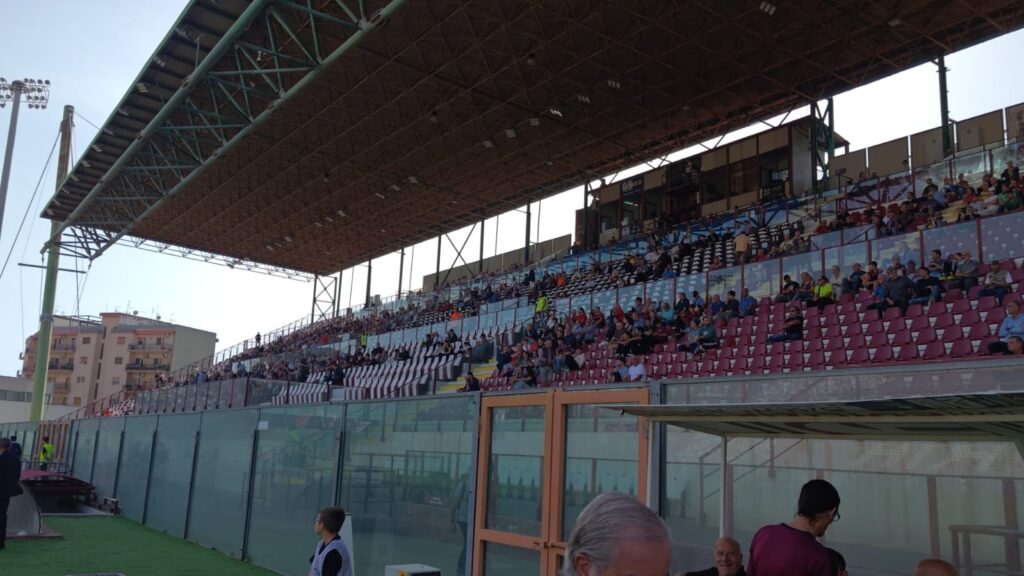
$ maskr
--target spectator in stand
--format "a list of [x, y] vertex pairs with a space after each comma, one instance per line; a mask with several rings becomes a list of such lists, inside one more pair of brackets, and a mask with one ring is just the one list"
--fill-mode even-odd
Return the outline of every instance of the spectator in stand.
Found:
[[1006, 166], [1000, 177], [1000, 182], [1004, 185], [1008, 185], [1014, 182], [1020, 181], [1020, 172], [1019, 167], [1017, 167], [1011, 159], [1006, 162]]
[[690, 301], [691, 305], [698, 306], [702, 307], [705, 306], [705, 300], [703, 299], [698, 291], [694, 290], [691, 295]]
[[832, 561], [827, 549], [817, 539], [823, 537], [829, 526], [840, 519], [839, 511], [840, 497], [834, 486], [825, 480], [816, 479], [806, 483], [801, 490], [796, 517], [789, 523], [766, 526], [757, 531], [752, 541], [747, 571], [753, 576], [832, 576]]
[[744, 229], [740, 229], [738, 233], [733, 238], [733, 247], [737, 263], [742, 264], [746, 262], [749, 253], [750, 243], [750, 239], [747, 233]]
[[685, 292], [680, 292], [674, 308], [677, 313], [689, 309], [690, 305], [690, 301], [687, 297]]
[[853, 264], [851, 273], [842, 281], [842, 291], [855, 294], [859, 292], [863, 285], [863, 279], [866, 273], [862, 270], [862, 266], [859, 262]]
[[944, 279], [952, 276], [954, 269], [953, 263], [943, 257], [941, 251], [937, 249], [933, 249], [930, 254], [930, 259], [927, 265], [928, 272], [937, 278]]
[[833, 298], [836, 299], [844, 290], [843, 286], [844, 280], [840, 266], [836, 265], [833, 265], [830, 270], [828, 280], [833, 288]]
[[979, 297], [991, 296], [995, 296], [1001, 306], [1006, 295], [1011, 289], [1011, 279], [1008, 272], [1003, 269], [999, 261], [992, 261], [990, 270], [984, 279], [981, 290], [977, 293]]
[[865, 289], [870, 291], [877, 296], [881, 294], [881, 286], [886, 279], [885, 275], [879, 270], [878, 265], [876, 261], [870, 261], [868, 267], [868, 268], [862, 278], [862, 283]]
[[834, 287], [827, 277], [821, 276], [816, 284], [812, 287], [812, 299], [809, 304], [816, 306], [821, 311], [827, 306], [835, 303], [834, 296]]
[[1015, 336], [1019, 338], [1024, 338], [1024, 314], [1021, 313], [1021, 301], [1015, 298], [1010, 300], [1006, 305], [1006, 315], [1001, 324], [998, 333], [1000, 341], [988, 343], [988, 352], [991, 354], [1005, 354], [1009, 349], [1007, 341], [1010, 337]]
[[723, 308], [716, 318], [725, 322], [732, 318], [740, 317], [740, 307], [734, 290], [729, 290]]
[[878, 301], [868, 306], [868, 309], [874, 309], [883, 312], [888, 308], [894, 306], [899, 307], [902, 313], [905, 313], [910, 299], [914, 293], [915, 283], [894, 269], [889, 269], [888, 274], [888, 279], [881, 285], [881, 294]]
[[747, 288], [743, 288], [741, 292], [741, 298], [739, 301], [739, 312], [741, 317], [752, 316], [756, 316], [758, 305], [757, 299], [751, 296]]
[[923, 305], [940, 300], [942, 284], [939, 279], [931, 275], [927, 268], [921, 267], [916, 270], [916, 277], [914, 280], [914, 295], [908, 302], [909, 305], [919, 304]]
[[974, 259], [969, 251], [962, 251], [957, 256], [957, 263], [955, 269], [954, 276], [959, 287], [966, 291], [968, 291], [978, 283], [977, 277], [979, 265], [978, 261]]
[[783, 333], [769, 336], [767, 340], [772, 343], [785, 341], [802, 340], [803, 336], [803, 318], [799, 306], [791, 306], [783, 325]]
[[814, 295], [815, 283], [813, 277], [806, 271], [800, 273], [800, 283], [796, 293], [795, 300], [804, 301], [808, 301], [814, 299]]
[[1017, 336], [1011, 336], [1007, 338], [1007, 351], [1002, 354], [1012, 356], [1024, 356], [1024, 338]]
[[646, 377], [646, 368], [642, 356], [631, 356], [629, 359], [629, 364], [627, 372], [628, 381], [632, 382], [643, 381]]
[[788, 303], [796, 298], [798, 289], [800, 288], [800, 284], [793, 281], [789, 274], [784, 274], [780, 292], [780, 294], [775, 297], [775, 303]]
[[465, 375], [465, 382], [463, 387], [457, 390], [459, 392], [476, 392], [481, 390], [479, 379], [471, 372], [470, 372]]
[[714, 554], [714, 566], [705, 570], [685, 573], [685, 576], [747, 576], [742, 564], [743, 558], [740, 544], [735, 539], [728, 537], [721, 537], [715, 543], [713, 548]]

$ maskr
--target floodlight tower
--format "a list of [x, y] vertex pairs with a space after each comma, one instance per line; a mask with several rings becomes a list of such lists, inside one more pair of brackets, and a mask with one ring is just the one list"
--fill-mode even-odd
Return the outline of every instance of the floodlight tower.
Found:
[[0, 108], [4, 108], [8, 103], [12, 103], [12, 110], [2, 172], [0, 179], [0, 235], [2, 235], [3, 219], [12, 162], [17, 123], [21, 101], [25, 100], [29, 109], [46, 109], [49, 98], [50, 80], [31, 79], [15, 80], [9, 82], [4, 78], [0, 77]]

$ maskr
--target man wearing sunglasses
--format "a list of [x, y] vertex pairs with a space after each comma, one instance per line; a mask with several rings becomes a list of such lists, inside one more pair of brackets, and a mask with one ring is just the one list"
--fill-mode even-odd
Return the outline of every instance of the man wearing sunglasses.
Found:
[[840, 497], [835, 487], [825, 480], [815, 479], [804, 484], [799, 497], [797, 513], [793, 520], [787, 523], [765, 526], [756, 533], [752, 541], [747, 572], [750, 576], [832, 576], [832, 562], [827, 548], [818, 542], [832, 523], [840, 519], [839, 511]]

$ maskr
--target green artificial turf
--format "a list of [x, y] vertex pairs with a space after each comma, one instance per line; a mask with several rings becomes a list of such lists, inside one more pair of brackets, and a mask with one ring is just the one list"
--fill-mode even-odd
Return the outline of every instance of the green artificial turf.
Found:
[[240, 575], [273, 575], [274, 573], [231, 558], [225, 555], [161, 533], [123, 518], [102, 516], [85, 517], [45, 517], [46, 525], [64, 537], [56, 540], [8, 540], [6, 549], [0, 551], [0, 576], [62, 576], [85, 573], [122, 573], [126, 576], [180, 576], [203, 575], [231, 576]]

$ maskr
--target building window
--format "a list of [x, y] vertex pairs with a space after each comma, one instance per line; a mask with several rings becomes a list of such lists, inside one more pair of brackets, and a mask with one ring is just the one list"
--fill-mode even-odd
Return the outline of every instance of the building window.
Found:
[[120, 378], [118, 377], [113, 377], [112, 380], [112, 385], [116, 385], [114, 386], [120, 385]]
[[82, 343], [83, 345], [90, 344], [91, 342], [91, 337], [83, 337], [82, 339]]
[[158, 345], [162, 345], [163, 343], [163, 339], [162, 337], [158, 337], [157, 339], [156, 337], [156, 344]]
[[79, 363], [82, 365], [87, 365], [88, 361], [88, 358], [83, 356], [84, 357], [80, 357]]
[[82, 401], [81, 397], [79, 397], [75, 396], [73, 401], [73, 405], [78, 406], [82, 405]]
[[117, 338], [117, 344], [120, 345], [124, 345], [126, 342], [126, 337], [122, 336], [121, 336]]
[[85, 379], [83, 376], [80, 376], [76, 378], [76, 382], [77, 384], [81, 384], [84, 383]]
[[123, 357], [115, 357], [114, 361], [115, 365], [122, 365], [123, 363]]

